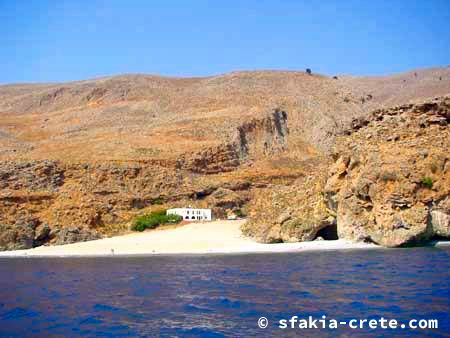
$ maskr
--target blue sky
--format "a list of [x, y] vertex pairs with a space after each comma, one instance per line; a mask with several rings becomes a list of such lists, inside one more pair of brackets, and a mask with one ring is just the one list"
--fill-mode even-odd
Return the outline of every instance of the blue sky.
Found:
[[23, 82], [50, 82], [75, 80], [124, 73], [147, 73], [174, 76], [203, 76], [238, 70], [271, 69], [303, 70], [308, 67], [317, 72], [331, 75], [338, 74], [372, 75], [387, 74], [418, 68], [450, 65], [450, 0], [335, 1], [327, 0], [302, 1], [298, 0], [186, 1], [128, 0], [28, 1], [0, 0], [0, 83]]

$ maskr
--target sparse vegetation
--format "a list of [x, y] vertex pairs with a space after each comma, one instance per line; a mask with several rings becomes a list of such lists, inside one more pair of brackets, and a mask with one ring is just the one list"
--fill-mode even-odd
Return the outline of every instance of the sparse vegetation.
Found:
[[142, 148], [137, 148], [133, 150], [140, 155], [151, 156], [156, 156], [160, 154], [161, 152], [161, 150], [153, 148], [146, 148], [140, 147]]
[[312, 75], [312, 72], [310, 68], [308, 68], [307, 67], [306, 72], [308, 75]]
[[246, 216], [245, 212], [241, 209], [238, 209], [234, 211], [234, 213], [236, 216], [241, 218]]
[[132, 225], [132, 230], [137, 231], [143, 231], [146, 229], [153, 229], [160, 225], [165, 224], [169, 224], [167, 223], [174, 224], [179, 223], [182, 219], [182, 217], [178, 215], [172, 214], [166, 215], [166, 209], [155, 211], [148, 214], [141, 215], [135, 218]]
[[154, 205], [161, 205], [163, 204], [163, 200], [160, 198], [157, 198], [153, 199], [151, 203]]
[[421, 182], [423, 186], [427, 187], [425, 188], [431, 189], [433, 186], [433, 182], [432, 178], [431, 178], [427, 176], [428, 177], [423, 177]]

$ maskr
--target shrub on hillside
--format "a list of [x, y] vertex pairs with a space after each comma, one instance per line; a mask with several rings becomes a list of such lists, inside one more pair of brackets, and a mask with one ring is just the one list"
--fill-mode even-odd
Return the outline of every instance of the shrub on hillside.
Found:
[[169, 223], [176, 224], [182, 221], [183, 220], [182, 216], [174, 214], [170, 214], [166, 216], [166, 220], [165, 223]]
[[237, 217], [241, 218], [246, 216], [244, 211], [242, 209], [238, 209], [234, 211], [234, 213]]
[[432, 178], [428, 177], [423, 177], [422, 179], [422, 183], [426, 188], [431, 189], [433, 186], [433, 182]]
[[133, 220], [132, 230], [139, 231], [143, 231], [146, 229], [151, 229], [155, 228], [160, 225], [169, 223], [174, 224], [178, 223], [182, 220], [181, 216], [173, 214], [166, 215], [166, 210], [160, 210], [149, 213], [151, 214], [146, 214], [138, 216]]

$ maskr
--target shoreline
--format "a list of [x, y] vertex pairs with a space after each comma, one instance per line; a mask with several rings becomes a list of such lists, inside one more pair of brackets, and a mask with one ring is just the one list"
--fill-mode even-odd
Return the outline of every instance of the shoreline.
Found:
[[[110, 253], [106, 252], [102, 253], [66, 253], [48, 252], [42, 253], [34, 252], [35, 248], [31, 249], [8, 251], [0, 252], [0, 259], [3, 258], [91, 258], [114, 257], [141, 257], [164, 256], [209, 256], [220, 255], [275, 254], [291, 253], [335, 251], [371, 250], [376, 249], [380, 250], [389, 249], [378, 245], [373, 244], [357, 243], [341, 240], [335, 240], [331, 241], [320, 241], [324, 245], [309, 245], [316, 242], [279, 243], [275, 244], [261, 244], [264, 248], [252, 249], [243, 248], [236, 250], [228, 250], [188, 251], [166, 252], [154, 252], [128, 253], [120, 252]], [[52, 245], [46, 248], [53, 248]]]
[[[248, 249], [244, 248], [236, 250], [181, 251], [173, 252], [136, 252], [130, 253], [120, 252], [110, 253], [106, 252], [102, 253], [59, 253], [55, 252], [53, 253], [47, 252], [43, 253], [33, 252], [36, 248], [31, 249], [7, 251], [0, 252], [0, 259], [5, 258], [91, 258], [114, 257], [142, 257], [165, 256], [193, 256], [236, 255], [271, 254], [296, 253], [335, 251], [373, 250], [376, 249], [383, 250], [388, 248], [373, 244], [357, 243], [341, 240], [335, 240], [331, 241], [319, 241], [326, 243], [323, 245], [307, 245], [314, 242], [282, 243], [270, 244], [260, 244], [266, 247], [259, 249]], [[337, 242], [330, 245], [329, 242]], [[46, 248], [51, 248], [54, 246], [50, 246]]]
[[[318, 251], [384, 249], [382, 246], [366, 243], [357, 243], [342, 239], [336, 240], [327, 240], [304, 242], [268, 244], [259, 243], [250, 238], [243, 236], [239, 228], [246, 220], [237, 220], [235, 221], [218, 221], [199, 223], [191, 223], [171, 229], [158, 229], [137, 233], [133, 233], [90, 241], [56, 246], [42, 246], [30, 249], [0, 252], [0, 258], [57, 257], [124, 257], [198, 255], [228, 255], [280, 253], [294, 253]], [[450, 242], [437, 242], [433, 245], [437, 247], [450, 245]]]

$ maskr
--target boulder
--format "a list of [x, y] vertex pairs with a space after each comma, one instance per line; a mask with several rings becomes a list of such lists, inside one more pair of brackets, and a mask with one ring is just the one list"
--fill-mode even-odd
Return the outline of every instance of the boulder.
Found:
[[35, 243], [35, 246], [41, 245], [45, 242], [49, 240], [49, 237], [51, 230], [48, 224], [40, 224], [35, 230], [35, 235], [34, 239]]
[[432, 208], [431, 215], [431, 222], [435, 236], [443, 237], [446, 238], [450, 238], [450, 196], [443, 199]]
[[96, 231], [79, 227], [67, 227], [69, 228], [64, 228], [59, 231], [56, 235], [55, 242], [54, 244], [59, 245], [68, 244], [93, 240], [101, 238], [101, 237]]
[[218, 207], [228, 209], [237, 208], [241, 206], [244, 202], [239, 194], [231, 190], [223, 188], [218, 188], [210, 195], [206, 198], [207, 204], [213, 207]]
[[276, 189], [270, 187], [258, 190], [248, 205], [249, 213], [249, 221], [243, 225], [242, 229], [245, 235], [254, 237], [260, 242], [268, 243], [310, 241], [315, 239], [319, 231], [332, 223], [336, 220], [325, 204], [322, 192], [324, 187], [326, 171], [323, 167], [325, 163], [310, 163], [315, 168], [313, 174], [298, 179], [290, 186], [285, 187], [277, 186]]
[[32, 224], [17, 224], [13, 225], [0, 225], [0, 251], [28, 249], [33, 247], [34, 243], [35, 231]]
[[441, 210], [433, 210], [431, 213], [431, 220], [433, 228], [434, 234], [436, 236], [450, 238], [450, 214]]

